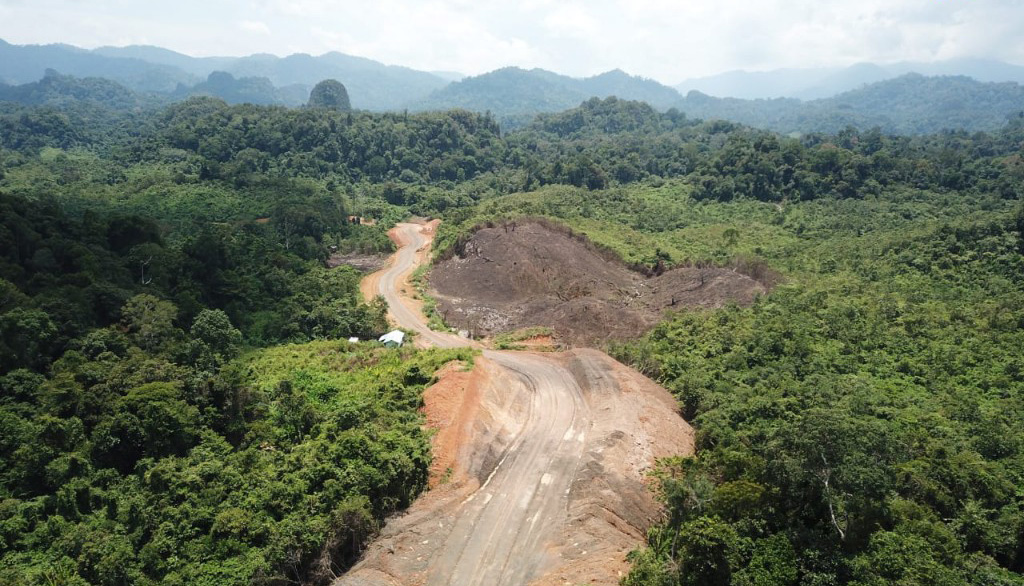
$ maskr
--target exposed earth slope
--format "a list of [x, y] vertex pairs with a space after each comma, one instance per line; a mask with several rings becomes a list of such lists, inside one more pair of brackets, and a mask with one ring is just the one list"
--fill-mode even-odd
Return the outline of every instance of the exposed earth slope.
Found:
[[656, 324], [666, 309], [689, 307], [720, 307], [732, 301], [742, 305], [751, 303], [766, 288], [750, 277], [723, 268], [679, 268], [650, 279], [628, 269], [579, 239], [537, 223], [527, 222], [508, 229], [500, 226], [478, 230], [451, 258], [438, 264], [431, 272], [430, 281], [436, 292], [438, 307], [447, 323], [483, 336], [530, 326], [551, 326], [560, 338], [574, 345], [595, 345], [606, 340], [637, 337]]
[[[644, 480], [656, 457], [693, 452], [693, 430], [677, 415], [675, 401], [663, 388], [594, 349], [557, 354], [485, 351], [471, 374], [454, 384], [444, 379], [425, 394], [427, 418], [437, 429], [434, 460], [451, 463], [441, 479], [403, 515], [391, 520], [360, 562], [336, 585], [481, 584], [559, 584], [568, 583], [616, 584], [627, 568], [624, 555], [643, 541], [646, 530], [661, 511]], [[469, 344], [468, 340], [427, 330], [415, 307], [402, 293], [408, 273], [426, 258], [432, 226], [400, 225], [392, 234], [401, 247], [390, 268], [367, 281], [370, 293], [381, 292], [392, 306], [392, 320], [417, 332], [420, 341], [440, 345]]]

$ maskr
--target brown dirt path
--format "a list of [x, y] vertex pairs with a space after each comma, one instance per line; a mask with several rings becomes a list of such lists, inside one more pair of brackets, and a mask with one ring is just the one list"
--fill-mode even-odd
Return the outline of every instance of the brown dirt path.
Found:
[[[664, 389], [598, 351], [585, 349], [562, 353], [502, 352], [487, 350], [477, 360], [473, 373], [450, 372], [425, 393], [427, 421], [436, 428], [434, 486], [401, 516], [391, 520], [360, 561], [336, 586], [487, 584], [616, 584], [627, 568], [624, 556], [643, 541], [645, 531], [661, 512], [646, 484], [646, 474], [658, 457], [693, 452], [693, 431], [677, 414], [675, 401]], [[430, 236], [421, 225], [405, 224], [392, 236], [402, 244], [390, 268], [375, 277], [368, 290], [382, 292], [389, 301], [395, 322], [417, 332], [422, 343], [438, 345], [470, 345], [470, 340], [429, 331], [400, 293], [416, 261], [425, 262]]]
[[[424, 238], [415, 249], [416, 257], [412, 267], [403, 267], [403, 278], [399, 278], [399, 285], [404, 288], [410, 286], [408, 279], [417, 266], [429, 261], [429, 253], [439, 220], [434, 220], [430, 222], [403, 224], [399, 224], [392, 228], [388, 233], [389, 238], [395, 243], [399, 250], [387, 259], [385, 267], [364, 277], [359, 285], [365, 300], [370, 303], [377, 295], [382, 294], [380, 288], [380, 281], [383, 274], [390, 268], [395, 266], [402, 248], [414, 244], [415, 232], [419, 232]], [[422, 226], [411, 231], [407, 228], [411, 226]], [[410, 303], [416, 300], [408, 299]]]

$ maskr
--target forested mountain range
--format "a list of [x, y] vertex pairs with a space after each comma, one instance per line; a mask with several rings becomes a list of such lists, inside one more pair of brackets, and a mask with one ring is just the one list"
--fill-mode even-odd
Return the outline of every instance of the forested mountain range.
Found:
[[798, 132], [836, 132], [847, 126], [865, 129], [877, 127], [890, 134], [923, 134], [948, 129], [993, 130], [1004, 125], [1009, 117], [1024, 111], [1024, 87], [1014, 82], [984, 83], [962, 76], [928, 77], [917, 74], [907, 74], [897, 78], [875, 83], [828, 98], [805, 102], [790, 98], [744, 100], [733, 98], [716, 98], [694, 91], [689, 93], [678, 105], [680, 110], [693, 117], [728, 120], [785, 133]]
[[80, 77], [102, 77], [116, 81], [135, 91], [148, 92], [171, 92], [180, 84], [192, 85], [201, 79], [173, 66], [150, 62], [137, 58], [114, 58], [68, 45], [38, 45], [18, 46], [0, 40], [0, 82], [15, 85], [38, 81], [49, 68], [64, 74]]
[[[249, 86], [264, 85], [257, 103], [281, 103], [292, 106], [304, 104], [313, 86], [324, 79], [332, 78], [344, 81], [355, 108], [378, 111], [399, 109], [448, 84], [450, 78], [402, 67], [385, 65], [373, 60], [336, 53], [315, 56], [297, 54], [282, 58], [267, 54], [236, 58], [196, 58], [157, 47], [139, 46], [116, 48], [105, 47], [90, 51], [66, 45], [35, 45], [19, 46], [0, 41], [0, 81], [15, 85], [39, 80], [47, 68], [78, 77], [102, 77], [114, 80], [135, 91], [190, 95], [189, 89], [204, 82], [212, 72], [225, 72], [236, 78], [264, 78], [268, 81], [247, 82]], [[297, 86], [281, 93], [283, 86]], [[268, 85], [278, 88], [278, 93], [271, 92]]]
[[140, 45], [132, 45], [123, 47], [116, 47], [106, 46], [95, 49], [90, 53], [100, 56], [117, 59], [134, 59], [164, 66], [177, 68], [198, 79], [204, 78], [213, 71], [227, 71], [236, 58], [228, 57], [194, 57], [156, 46]]
[[1024, 83], [1024, 66], [986, 59], [954, 59], [930, 63], [916, 62], [905, 62], [883, 65], [872, 63], [860, 63], [841, 68], [831, 67], [796, 69], [780, 69], [761, 72], [731, 71], [705, 77], [688, 79], [673, 87], [685, 95], [694, 90], [716, 97], [729, 97], [745, 99], [761, 99], [787, 97], [808, 100], [826, 98], [873, 83], [913, 73], [931, 76], [949, 76], [964, 75], [982, 82], [1013, 82]]
[[1016, 83], [982, 83], [964, 76], [928, 77], [913, 73], [868, 85], [829, 98], [807, 101], [789, 98], [747, 100], [734, 98], [717, 98], [693, 91], [683, 98], [666, 86], [616, 70], [592, 78], [577, 79], [538, 69], [505, 68], [494, 72], [468, 78], [437, 91], [415, 106], [415, 110], [462, 108], [479, 112], [491, 111], [507, 127], [519, 127], [537, 113], [562, 111], [590, 97], [616, 96], [622, 99], [645, 101], [661, 111], [674, 107], [691, 118], [727, 120], [784, 133], [836, 132], [848, 126], [864, 129], [879, 127], [883, 132], [899, 134], [925, 134], [946, 129], [993, 130], [1005, 124], [1008, 117], [1024, 110], [1024, 88]]
[[100, 106], [113, 110], [130, 110], [143, 104], [143, 97], [112, 80], [99, 77], [78, 78], [61, 74], [49, 68], [40, 80], [16, 86], [4, 85], [0, 84], [0, 102], [12, 102], [29, 105], [71, 106], [76, 104]]
[[190, 87], [179, 86], [175, 92], [169, 96], [171, 100], [179, 100], [194, 96], [207, 96], [216, 97], [233, 104], [247, 103], [261, 105], [299, 106], [305, 104], [310, 94], [311, 87], [301, 84], [295, 84], [277, 87], [267, 77], [237, 77], [224, 71], [217, 71], [210, 74], [205, 81]]
[[615, 96], [623, 99], [643, 101], [663, 110], [675, 105], [680, 97], [676, 91], [653, 80], [630, 75], [620, 70], [614, 70], [599, 75], [581, 79], [557, 74], [543, 69], [527, 70], [515, 67], [507, 67], [483, 75], [466, 78], [436, 91], [425, 99], [412, 105], [414, 110], [439, 110], [453, 108], [462, 108], [479, 112], [490, 111], [501, 118], [523, 119], [542, 112], [554, 112], [573, 107], [590, 98]]
[[[582, 79], [543, 70], [509, 67], [452, 82], [454, 74], [433, 74], [337, 53], [314, 56], [299, 54], [281, 58], [266, 54], [237, 58], [195, 58], [156, 47], [101, 48], [89, 51], [63, 45], [17, 46], [0, 42], [0, 80], [12, 84], [42, 84], [16, 88], [0, 85], [0, 96], [9, 101], [58, 105], [80, 99], [95, 100], [99, 82], [89, 81], [86, 88], [68, 85], [73, 77], [110, 79], [141, 95], [128, 98], [124, 91], [107, 88], [121, 96], [114, 105], [166, 103], [197, 95], [215, 96], [231, 103], [294, 106], [305, 105], [313, 85], [329, 77], [344, 83], [354, 108], [375, 111], [421, 111], [459, 108], [493, 115], [506, 130], [524, 126], [537, 114], [563, 111], [595, 96], [644, 101], [663, 111], [674, 108], [692, 118], [728, 120], [783, 133], [836, 132], [850, 125], [863, 130], [876, 127], [887, 133], [920, 134], [948, 129], [993, 130], [1003, 126], [1008, 118], [1024, 110], [1024, 89], [1016, 82], [985, 82], [963, 76], [926, 76], [914, 73], [865, 84], [899, 69], [865, 64], [814, 78], [830, 87], [859, 86], [834, 96], [805, 101], [794, 98], [756, 99], [718, 98], [693, 90], [684, 97], [668, 86], [617, 70]], [[956, 63], [984, 79], [1014, 78], [1021, 68], [997, 62], [973, 61], [923, 66], [926, 71], [954, 70]], [[801, 70], [756, 76], [767, 87], [798, 86], [809, 74]], [[62, 74], [39, 82], [49, 68]]]

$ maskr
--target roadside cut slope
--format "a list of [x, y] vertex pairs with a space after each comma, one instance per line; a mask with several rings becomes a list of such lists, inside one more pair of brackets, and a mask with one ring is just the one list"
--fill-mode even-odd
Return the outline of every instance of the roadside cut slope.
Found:
[[765, 286], [750, 277], [726, 268], [677, 268], [653, 277], [644, 277], [581, 239], [537, 222], [527, 221], [510, 228], [500, 226], [480, 229], [449, 258], [435, 265], [430, 274], [430, 282], [444, 321], [479, 337], [534, 326], [551, 326], [560, 340], [578, 346], [597, 345], [609, 339], [625, 339], [640, 336], [657, 323], [665, 310], [689, 307], [718, 308], [732, 301], [745, 306], [767, 290]]

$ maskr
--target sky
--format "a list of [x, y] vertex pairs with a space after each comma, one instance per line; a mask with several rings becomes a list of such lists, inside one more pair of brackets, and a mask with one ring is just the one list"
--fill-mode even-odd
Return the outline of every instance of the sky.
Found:
[[617, 68], [669, 84], [732, 70], [760, 71], [792, 67], [846, 66], [861, 62], [935, 61], [956, 58], [991, 58], [1024, 65], [1024, 0], [420, 0], [0, 0], [0, 38], [14, 44], [66, 43], [86, 48], [138, 44], [157, 45], [195, 56], [340, 52], [428, 71], [453, 71], [472, 76], [506, 66], [539, 67], [580, 78]]

